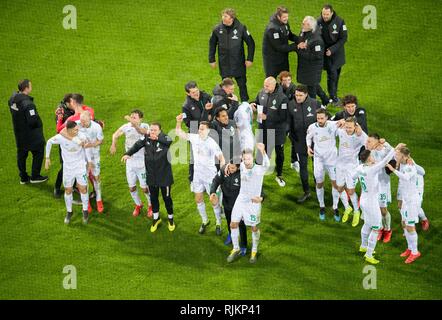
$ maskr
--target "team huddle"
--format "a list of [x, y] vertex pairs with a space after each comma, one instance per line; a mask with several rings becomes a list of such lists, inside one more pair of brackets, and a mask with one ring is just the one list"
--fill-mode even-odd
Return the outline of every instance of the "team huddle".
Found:
[[[167, 213], [168, 230], [173, 233], [176, 228], [172, 195], [173, 176], [171, 147], [175, 141], [190, 146], [188, 177], [198, 213], [201, 218], [198, 233], [205, 234], [210, 224], [204, 197], [206, 192], [213, 211], [216, 236], [223, 234], [223, 217], [226, 221], [228, 233], [224, 243], [232, 248], [227, 258], [229, 263], [247, 254], [247, 227], [251, 228], [252, 240], [250, 262], [257, 263], [260, 236], [261, 209], [266, 197], [263, 187], [264, 176], [272, 174], [274, 160], [276, 175], [275, 180], [281, 189], [286, 186], [283, 171], [285, 159], [284, 146], [288, 136], [291, 142], [290, 165], [299, 175], [304, 193], [297, 201], [300, 205], [311, 197], [310, 190], [316, 190], [320, 222], [327, 220], [325, 193], [331, 191], [333, 219], [336, 223], [347, 223], [351, 217], [351, 227], [357, 227], [362, 219], [360, 251], [368, 263], [376, 264], [380, 261], [374, 257], [377, 242], [390, 243], [392, 236], [391, 215], [387, 207], [392, 201], [391, 176], [399, 177], [397, 199], [407, 248], [401, 255], [408, 265], [420, 257], [416, 224], [421, 221], [423, 231], [428, 230], [429, 222], [422, 208], [425, 170], [416, 163], [406, 145], [399, 142], [395, 147], [377, 134], [368, 132], [365, 109], [359, 107], [356, 96], [347, 95], [340, 100], [337, 96], [338, 79], [345, 61], [343, 46], [347, 39], [347, 28], [344, 21], [336, 15], [331, 5], [324, 5], [319, 19], [305, 16], [299, 37], [292, 33], [288, 24], [288, 9], [280, 6], [270, 20], [264, 34], [263, 55], [266, 77], [254, 100], [249, 100], [246, 82], [246, 68], [251, 67], [255, 48], [254, 40], [246, 27], [239, 22], [233, 9], [223, 9], [221, 23], [214, 28], [209, 43], [209, 64], [216, 68], [215, 54], [217, 49], [222, 82], [215, 86], [211, 95], [200, 89], [195, 81], [189, 81], [184, 86], [186, 97], [181, 113], [175, 118], [176, 124], [172, 137], [165, 133], [158, 122], [144, 122], [144, 113], [136, 108], [124, 117], [125, 121], [113, 134], [109, 154], [115, 156], [119, 137], [125, 136], [125, 151], [120, 160], [125, 163], [128, 188], [134, 203], [133, 216], [138, 217], [144, 211], [152, 221], [150, 232], [155, 234], [161, 223], [159, 197], [161, 193]], [[74, 193], [79, 193], [83, 223], [87, 225], [94, 208], [91, 199], [95, 199], [96, 212], [104, 213], [101, 182], [101, 146], [104, 140], [104, 122], [96, 119], [94, 110], [83, 104], [83, 95], [67, 94], [55, 112], [57, 134], [46, 142], [46, 170], [51, 166], [50, 156], [53, 145], [60, 145], [60, 167], [53, 195], [60, 197], [63, 184], [66, 210], [65, 224], [70, 224], [73, 216]], [[37, 123], [41, 138], [37, 141], [44, 147], [41, 121], [29, 95], [31, 89], [30, 80], [19, 82], [19, 92], [10, 98], [17, 140], [23, 132], [20, 126], [30, 127], [29, 123]], [[41, 169], [42, 150], [38, 169], [28, 178], [26, 171], [27, 146], [18, 158], [21, 183], [39, 183], [49, 179], [36, 173]], [[293, 51], [298, 55], [297, 84], [293, 83], [289, 67], [288, 53]], [[328, 97], [320, 86], [322, 69], [327, 71]], [[315, 188], [310, 188], [308, 166], [311, 158]], [[344, 107], [332, 117], [327, 109], [330, 104]], [[243, 41], [248, 45], [248, 55], [245, 59]], [[234, 78], [239, 88], [240, 99], [236, 96]], [[330, 180], [331, 188], [327, 188], [325, 176]], [[339, 210], [339, 201], [344, 208], [342, 216]]]

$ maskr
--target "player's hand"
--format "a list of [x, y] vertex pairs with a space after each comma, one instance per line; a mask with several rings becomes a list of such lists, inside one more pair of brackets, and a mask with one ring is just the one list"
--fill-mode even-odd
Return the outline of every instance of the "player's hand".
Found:
[[251, 109], [252, 107], [253, 112], [256, 112], [257, 111], [256, 104], [257, 103], [250, 103]]
[[122, 162], [126, 163], [127, 160], [131, 158], [132, 157], [128, 155], [124, 155], [121, 159], [121, 163]]
[[314, 156], [314, 152], [312, 148], [310, 147], [308, 147], [307, 152], [308, 150], [308, 154], [311, 158], [312, 157]]
[[124, 118], [126, 121], [131, 122], [131, 119], [129, 115], [125, 115]]
[[158, 136], [157, 135], [153, 135], [151, 132], [149, 135], [149, 139], [153, 141], [157, 141], [158, 140]]
[[307, 47], [307, 46], [306, 42], [302, 42], [298, 44], [297, 47], [299, 49], [306, 49]]
[[261, 203], [263, 200], [263, 198], [259, 196], [256, 196], [252, 198], [252, 203]]
[[228, 97], [229, 100], [230, 98], [230, 100], [238, 102], [239, 101], [238, 97], [234, 94], [232, 94], [232, 97]]
[[355, 132], [357, 136], [363, 135], [362, 134], [362, 127], [358, 124], [356, 124]]
[[180, 123], [183, 121], [183, 114], [179, 114], [176, 118], [176, 120], [179, 124]]
[[115, 154], [117, 149], [116, 146], [117, 145], [112, 144], [110, 148], [110, 154], [113, 155]]
[[210, 65], [212, 69], [215, 69], [216, 67], [216, 62], [213, 62], [208, 64]]
[[408, 158], [406, 162], [407, 162], [408, 165], [414, 165], [414, 162], [412, 158]]
[[340, 119], [342, 120], [338, 120], [337, 123], [336, 122], [338, 128], [342, 128], [340, 127], [344, 126], [345, 122], [345, 119]]
[[214, 206], [218, 204], [218, 198], [216, 194], [214, 193], [213, 192], [210, 196], [210, 201], [213, 206]]
[[251, 61], [247, 61], [246, 59], [245, 64], [246, 68], [248, 68], [252, 66], [253, 64], [253, 62]]
[[385, 144], [386, 140], [384, 138], [380, 138], [379, 141], [380, 144]]
[[84, 144], [84, 148], [92, 148], [96, 146], [96, 144], [91, 142], [86, 143]]
[[265, 152], [265, 145], [262, 143], [258, 143], [257, 142], [256, 147], [263, 155]]
[[100, 120], [97, 120], [99, 121], [95, 121], [101, 126], [102, 130], [104, 130], [105, 125], [104, 121]]
[[389, 163], [387, 163], [386, 166], [390, 171], [394, 172], [396, 169], [397, 168], [395, 168]]
[[207, 110], [211, 110], [213, 107], [213, 103], [208, 102], [207, 104], [206, 102], [205, 109]]
[[258, 113], [258, 119], [262, 120], [266, 120], [267, 119], [267, 115], [264, 113]]
[[327, 49], [326, 52], [326, 56], [331, 56], [332, 54], [331, 50], [329, 49]]
[[49, 168], [51, 164], [50, 159], [48, 158], [46, 158], [45, 163], [45, 169], [48, 170], [49, 170]]
[[403, 143], [399, 143], [395, 148], [395, 150], [399, 150], [404, 147], [406, 147], [406, 144]]

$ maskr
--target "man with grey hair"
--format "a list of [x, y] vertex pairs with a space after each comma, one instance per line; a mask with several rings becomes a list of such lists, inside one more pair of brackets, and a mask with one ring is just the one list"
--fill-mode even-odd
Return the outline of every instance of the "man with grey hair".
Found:
[[302, 30], [300, 34], [296, 50], [298, 56], [297, 79], [298, 82], [307, 86], [309, 95], [311, 98], [315, 99], [317, 94], [320, 98], [322, 103], [322, 107], [326, 107], [329, 100], [327, 96], [320, 86], [321, 77], [324, 60], [324, 43], [318, 31], [317, 22], [315, 18], [311, 16], [307, 16], [303, 19], [302, 26]]

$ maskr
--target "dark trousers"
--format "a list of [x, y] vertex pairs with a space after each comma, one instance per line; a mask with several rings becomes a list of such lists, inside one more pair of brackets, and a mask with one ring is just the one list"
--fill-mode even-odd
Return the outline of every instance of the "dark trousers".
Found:
[[148, 185], [149, 189], [152, 206], [152, 209], [153, 213], [158, 213], [160, 208], [159, 201], [159, 192], [161, 188], [161, 191], [162, 197], [165, 204], [166, 209], [169, 215], [173, 215], [173, 202], [171, 196], [171, 186], [164, 187], [152, 186]]
[[341, 68], [336, 69], [330, 66], [326, 68], [327, 76], [327, 83], [328, 91], [330, 99], [337, 99], [337, 94], [339, 78], [340, 78]]
[[61, 186], [63, 181], [63, 161], [61, 152], [61, 148], [59, 145], [59, 154], [60, 162], [61, 166], [59, 172], [58, 170], [57, 178], [55, 184], [55, 190], [59, 191], [61, 190]]
[[32, 169], [31, 178], [35, 178], [39, 176], [41, 169], [44, 157], [44, 144], [40, 147], [35, 149], [21, 148], [17, 149], [17, 163], [20, 177], [24, 180], [29, 178], [26, 168], [26, 162], [29, 152], [33, 153], [32, 154]]
[[276, 166], [276, 170], [277, 176], [282, 176], [284, 160], [284, 145], [279, 145], [271, 146], [266, 144], [266, 152], [270, 159], [272, 152], [273, 154], [273, 148], [275, 149], [276, 157], [275, 162]]
[[304, 193], [305, 192], [310, 192], [309, 180], [308, 167], [308, 162], [309, 156], [305, 153], [297, 153], [297, 158], [299, 162], [300, 166], [300, 177]]
[[311, 98], [316, 99], [316, 96], [319, 96], [321, 100], [322, 105], [327, 106], [329, 101], [329, 100], [326, 94], [323, 90], [319, 83], [318, 84], [311, 86], [307, 86], [308, 90], [308, 93]]
[[[239, 224], [240, 240], [240, 247], [242, 248], [246, 248], [247, 246], [247, 232], [245, 224], [243, 220], [241, 220]], [[231, 234], [230, 223], [231, 223], [231, 219], [232, 209], [229, 210], [224, 208], [224, 211], [227, 223], [228, 229], [229, 234]]]
[[247, 87], [247, 79], [245, 75], [240, 77], [235, 77], [235, 79], [239, 88], [239, 90], [241, 102], [247, 102], [249, 101], [249, 97]]

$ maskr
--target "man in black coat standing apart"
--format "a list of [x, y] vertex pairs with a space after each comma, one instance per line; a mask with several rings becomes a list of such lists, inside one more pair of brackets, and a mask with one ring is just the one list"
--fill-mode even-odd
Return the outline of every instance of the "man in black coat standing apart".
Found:
[[[43, 133], [43, 124], [33, 101], [33, 97], [29, 96], [32, 90], [32, 84], [30, 80], [26, 79], [20, 81], [18, 85], [18, 91], [11, 96], [8, 102], [12, 118], [17, 150], [17, 163], [21, 180], [20, 181], [21, 184], [32, 183], [40, 183], [46, 181], [49, 177], [40, 175], [45, 149], [45, 139]], [[31, 152], [33, 157], [32, 168], [32, 172], [30, 178], [26, 169], [26, 160], [29, 152]]]
[[321, 30], [321, 35], [325, 45], [324, 68], [327, 73], [327, 83], [329, 98], [331, 103], [338, 106], [339, 100], [337, 93], [338, 89], [338, 84], [342, 66], [345, 64], [345, 52], [344, 45], [347, 40], [347, 27], [343, 19], [339, 17], [333, 9], [331, 5], [328, 4], [323, 6], [321, 15], [318, 19], [318, 25]]
[[[264, 69], [267, 78], [271, 76], [275, 78], [283, 71], [289, 71], [289, 52], [296, 50], [296, 44], [298, 37], [292, 33], [288, 21], [289, 13], [287, 8], [281, 6], [277, 8], [276, 13], [271, 16], [270, 21], [265, 30], [263, 38], [262, 50]], [[289, 44], [289, 40], [295, 43]]]
[[324, 60], [324, 43], [317, 29], [317, 23], [316, 19], [310, 16], [306, 16], [303, 20], [302, 25], [302, 31], [299, 37], [296, 49], [298, 56], [297, 79], [299, 83], [307, 86], [310, 98], [316, 99], [317, 94], [320, 98], [323, 106], [326, 107], [329, 101], [328, 97], [322, 89], [320, 85], [321, 78]]
[[161, 124], [154, 122], [150, 126], [149, 133], [142, 139], [137, 141], [123, 156], [122, 161], [126, 161], [131, 156], [144, 147], [145, 153], [146, 178], [151, 198], [153, 217], [153, 222], [150, 231], [155, 232], [161, 222], [159, 215], [159, 191], [161, 190], [162, 195], [168, 214], [168, 228], [170, 232], [174, 231], [175, 227], [173, 216], [173, 204], [171, 196], [171, 187], [174, 182], [171, 164], [171, 158], [169, 148], [172, 143], [172, 139], [161, 131]]
[[[255, 42], [248, 30], [236, 17], [235, 11], [230, 8], [222, 10], [222, 22], [217, 25], [213, 30], [209, 42], [209, 62], [212, 68], [216, 68], [216, 62], [215, 55], [217, 45], [218, 47], [218, 61], [221, 78], [233, 77], [236, 79], [240, 92], [241, 101], [248, 101], [249, 99], [247, 88], [246, 68], [252, 66], [255, 49]], [[244, 41], [249, 49], [246, 60], [244, 49]]]

